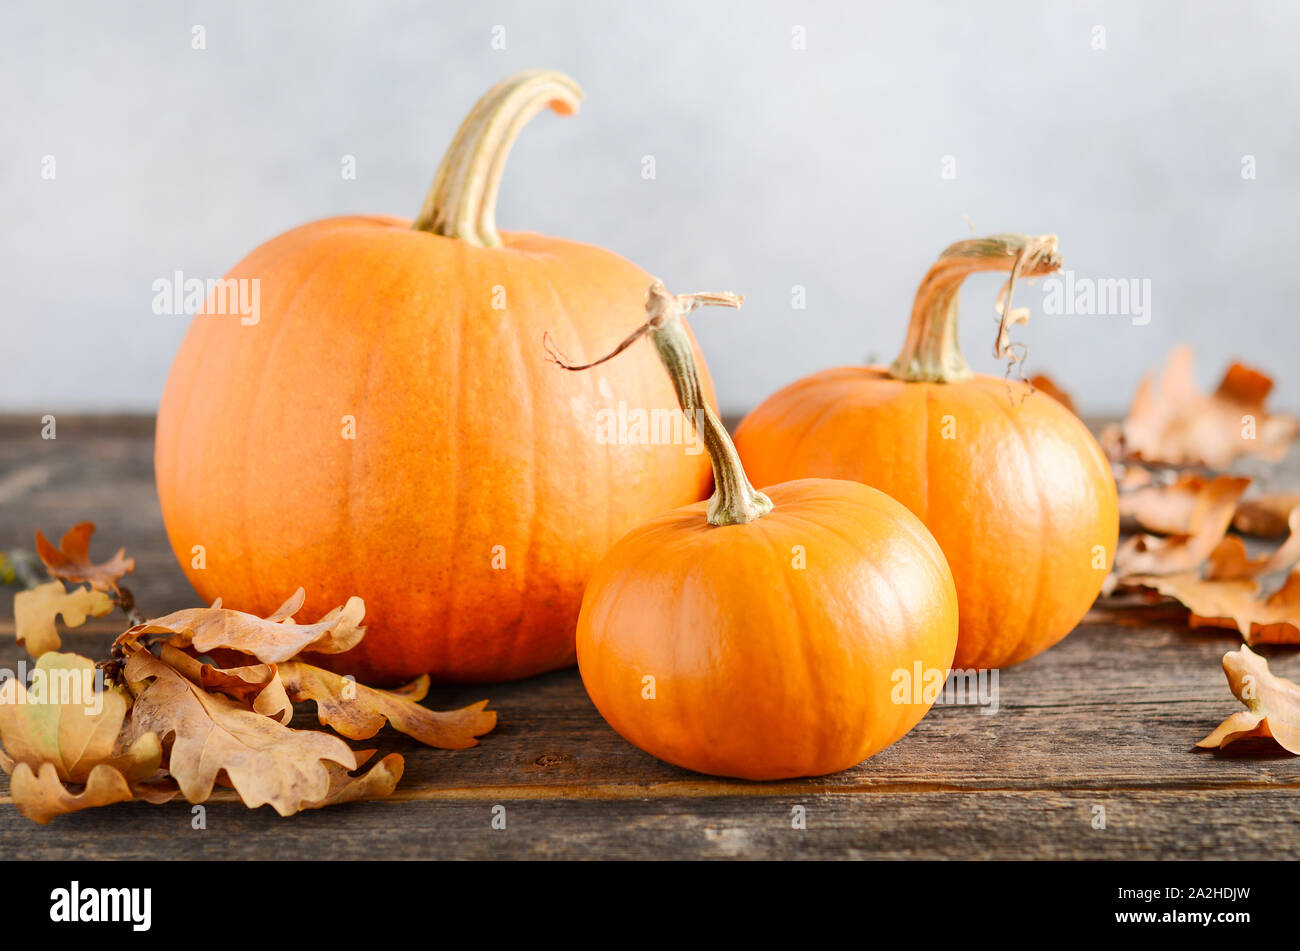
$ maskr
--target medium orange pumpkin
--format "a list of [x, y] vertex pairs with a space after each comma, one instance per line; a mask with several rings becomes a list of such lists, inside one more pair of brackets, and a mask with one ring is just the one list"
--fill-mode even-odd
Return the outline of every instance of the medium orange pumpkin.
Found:
[[[1053, 645], [1074, 628], [1097, 596], [1114, 556], [1118, 532], [1116, 486], [1103, 452], [1082, 422], [1055, 400], [1022, 382], [971, 373], [957, 346], [956, 320], [959, 285], [970, 272], [1002, 269], [1013, 274], [1003, 293], [1008, 302], [1014, 277], [1047, 274], [1061, 267], [1055, 236], [1031, 237], [1014, 234], [957, 242], [943, 253], [919, 286], [904, 350], [891, 367], [844, 367], [817, 373], [779, 391], [754, 410], [738, 429], [735, 443], [749, 471], [761, 482], [817, 476], [858, 480], [887, 492], [922, 519], [944, 549], [959, 593], [961, 631], [954, 667], [1000, 667], [1020, 662]], [[1005, 352], [1008, 309], [1005, 305], [997, 352]]]
[[260, 320], [205, 314], [195, 318], [171, 370], [157, 420], [156, 475], [162, 511], [174, 550], [201, 596], [262, 615], [302, 584], [308, 593], [304, 615], [321, 614], [355, 594], [366, 601], [368, 634], [360, 648], [329, 662], [372, 683], [402, 680], [427, 672], [444, 681], [488, 681], [523, 677], [574, 663], [573, 634], [585, 580], [599, 558], [619, 536], [651, 514], [705, 497], [709, 486], [708, 462], [664, 444], [611, 445], [601, 439], [600, 413], [614, 410], [612, 392], [635, 408], [676, 407], [673, 392], [652, 354], [637, 354], [601, 377], [560, 381], [536, 349], [544, 328], [559, 326], [579, 339], [601, 339], [635, 325], [650, 277], [635, 265], [601, 248], [533, 234], [496, 232], [493, 207], [507, 152], [522, 123], [548, 104], [563, 115], [576, 110], [581, 94], [572, 79], [537, 70], [509, 78], [488, 92], [460, 127], [416, 222], [387, 217], [343, 216], [301, 226], [255, 249], [227, 277], [260, 282]]
[[[725, 429], [703, 398], [692, 349], [680, 316], [701, 303], [740, 303], [727, 295], [667, 295], [657, 283], [648, 297], [649, 319], [640, 333], [650, 335], [675, 384], [682, 408], [695, 422], [714, 467], [716, 491], [710, 500], [661, 514], [625, 535], [604, 557], [590, 579], [577, 625], [578, 662], [583, 681], [596, 707], [614, 729], [636, 746], [669, 762], [704, 773], [763, 780], [825, 774], [850, 767], [899, 739], [923, 717], [947, 675], [957, 638], [956, 591], [938, 544], [918, 519], [892, 498], [858, 483], [820, 478], [789, 482], [758, 492], [751, 487]], [[904, 687], [922, 670], [929, 693]]]

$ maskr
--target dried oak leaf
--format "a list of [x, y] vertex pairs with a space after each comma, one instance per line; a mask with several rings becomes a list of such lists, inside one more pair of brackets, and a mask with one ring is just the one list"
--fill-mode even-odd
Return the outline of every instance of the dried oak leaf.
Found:
[[1249, 646], [1263, 643], [1300, 644], [1300, 568], [1293, 568], [1281, 588], [1262, 601], [1259, 597], [1260, 584], [1255, 578], [1206, 579], [1193, 572], [1159, 576], [1134, 576], [1127, 581], [1132, 585], [1148, 588], [1180, 602], [1190, 611], [1190, 627], [1217, 627], [1237, 630]]
[[1217, 476], [1204, 485], [1194, 500], [1187, 532], [1167, 536], [1139, 535], [1126, 540], [1117, 551], [1114, 569], [1104, 589], [1108, 592], [1118, 585], [1128, 585], [1133, 576], [1168, 575], [1194, 571], [1209, 558], [1227, 533], [1238, 500], [1251, 481], [1247, 477]]
[[[1130, 466], [1124, 468], [1117, 480], [1119, 491], [1119, 514], [1123, 517], [1132, 518], [1146, 531], [1161, 534], [1179, 534], [1188, 532], [1196, 498], [1211, 479], [1201, 473], [1185, 472], [1168, 482], [1155, 481], [1148, 470]], [[1277, 537], [1291, 532], [1291, 514], [1300, 508], [1300, 494], [1284, 493], [1270, 493], [1239, 501], [1230, 526], [1241, 533], [1261, 537]]]
[[1207, 396], [1198, 391], [1193, 374], [1194, 356], [1190, 347], [1180, 346], [1172, 352], [1158, 383], [1150, 373], [1142, 379], [1125, 421], [1105, 433], [1103, 441], [1114, 458], [1137, 459], [1150, 463], [1173, 465], [1198, 465], [1222, 470], [1238, 456], [1254, 455], [1273, 460], [1280, 459], [1300, 429], [1300, 420], [1267, 412], [1264, 405], [1274, 382], [1265, 374], [1236, 362], [1230, 366], [1216, 391]]
[[219, 693], [245, 704], [252, 711], [272, 718], [287, 726], [293, 715], [293, 708], [275, 664], [257, 664], [226, 668], [204, 662], [177, 648], [164, 644], [161, 648], [158, 658], [208, 693]]
[[1289, 520], [1290, 534], [1282, 544], [1272, 551], [1257, 558], [1250, 557], [1242, 540], [1235, 536], [1225, 536], [1214, 549], [1208, 559], [1205, 575], [1207, 579], [1228, 579], [1251, 578], [1287, 570], [1300, 560], [1300, 508], [1292, 512]]
[[87, 582], [100, 591], [118, 591], [117, 583], [125, 574], [134, 571], [134, 559], [125, 556], [125, 548], [120, 549], [108, 562], [96, 564], [91, 561], [89, 555], [89, 541], [95, 529], [94, 522], [84, 522], [76, 525], [65, 534], [57, 548], [38, 530], [35, 537], [37, 552], [51, 576], [74, 582]]
[[319, 721], [350, 739], [367, 739], [375, 735], [387, 722], [397, 730], [429, 746], [447, 749], [464, 749], [478, 744], [476, 737], [492, 730], [497, 722], [497, 712], [484, 709], [489, 701], [485, 700], [454, 711], [442, 712], [431, 710], [418, 702], [427, 694], [429, 683], [427, 676], [395, 691], [385, 691], [360, 684], [349, 678], [300, 662], [279, 664], [279, 671], [289, 695], [295, 702], [316, 701]]
[[156, 805], [167, 803], [180, 794], [179, 786], [170, 776], [163, 772], [156, 777], [133, 785], [132, 790], [137, 799]]
[[1206, 476], [1195, 473], [1185, 473], [1168, 483], [1151, 481], [1126, 491], [1122, 487], [1118, 499], [1120, 517], [1132, 518], [1146, 531], [1161, 534], [1185, 534], [1189, 532], [1196, 501], [1210, 480]]
[[1056, 384], [1053, 379], [1044, 374], [1038, 374], [1031, 377], [1029, 382], [1034, 389], [1042, 392], [1059, 402], [1072, 413], [1078, 415], [1075, 403], [1070, 395]]
[[80, 655], [48, 652], [38, 659], [30, 687], [13, 676], [0, 683], [0, 740], [5, 752], [0, 762], [7, 772], [13, 763], [24, 763], [36, 772], [44, 762], [52, 765], [60, 781], [85, 784], [96, 766], [107, 765], [122, 774], [128, 781], [145, 780], [158, 770], [163, 752], [158, 737], [142, 729], [124, 743], [122, 727], [130, 704], [125, 692], [114, 686], [97, 691], [95, 662]]
[[[384, 798], [391, 794], [404, 773], [404, 758], [399, 754], [393, 753], [386, 756], [360, 776], [353, 776], [337, 764], [327, 762], [326, 767], [330, 774], [330, 790], [322, 800], [303, 807], [313, 809], [366, 799]], [[367, 762], [375, 750], [355, 751], [359, 766]]]
[[1202, 748], [1222, 748], [1237, 740], [1252, 737], [1271, 737], [1288, 752], [1300, 755], [1300, 687], [1291, 681], [1272, 674], [1265, 659], [1244, 646], [1238, 650], [1226, 653], [1221, 661], [1232, 693], [1249, 709], [1233, 714], [1196, 745]]
[[144, 635], [171, 634], [167, 642], [176, 647], [192, 647], [201, 653], [224, 648], [249, 655], [264, 663], [274, 664], [287, 660], [306, 650], [316, 653], [331, 654], [347, 651], [363, 640], [365, 629], [361, 624], [365, 608], [361, 598], [352, 596], [344, 606], [332, 610], [314, 624], [298, 624], [291, 619], [304, 603], [305, 593], [301, 588], [283, 605], [267, 618], [221, 607], [220, 601], [208, 608], [185, 609], [147, 622], [125, 633], [118, 641], [122, 647]]
[[1246, 643], [1250, 645], [1265, 644], [1300, 644], [1300, 568], [1293, 568], [1282, 587], [1270, 595], [1249, 617], [1249, 628], [1244, 630], [1239, 623], [1238, 630], [1242, 631]]
[[[1251, 558], [1240, 538], [1226, 535], [1225, 515], [1232, 502], [1232, 486], [1214, 487], [1215, 479], [1201, 494], [1191, 520], [1197, 532], [1194, 536], [1171, 536], [1167, 541], [1144, 536], [1126, 543], [1116, 561], [1120, 572], [1108, 579], [1108, 584], [1149, 589], [1182, 603], [1190, 612], [1190, 627], [1219, 627], [1236, 629], [1247, 643], [1300, 643], [1300, 570], [1294, 567], [1300, 560], [1300, 509], [1292, 513], [1292, 533], [1282, 545], [1259, 558]], [[1281, 588], [1261, 600], [1259, 577], [1290, 570]], [[1220, 535], [1202, 564], [1195, 559], [1211, 542], [1216, 533]], [[1135, 566], [1146, 566], [1145, 574]], [[1137, 552], [1137, 545], [1149, 546]]]
[[158, 736], [147, 732], [124, 742], [121, 729], [130, 703], [120, 688], [95, 689], [95, 665], [90, 659], [76, 655], [47, 652], [38, 660], [30, 689], [15, 677], [0, 683], [0, 767], [11, 776], [10, 793], [19, 812], [43, 825], [59, 814], [130, 800], [139, 792], [153, 794], [150, 784], [157, 775], [163, 752]]
[[206, 801], [219, 777], [224, 777], [250, 809], [269, 804], [283, 817], [325, 800], [334, 786], [329, 764], [334, 763], [350, 772], [358, 767], [354, 752], [340, 739], [322, 732], [291, 729], [266, 716], [252, 712], [224, 695], [210, 694], [149, 653], [138, 649], [127, 657], [124, 674], [137, 696], [127, 732], [153, 732], [169, 743], [168, 770], [185, 798], [193, 803]]
[[1281, 589], [1261, 600], [1259, 576], [1288, 570], [1300, 560], [1300, 510], [1293, 515], [1292, 533], [1282, 545], [1260, 558], [1251, 558], [1240, 538], [1226, 535], [1238, 499], [1250, 480], [1222, 475], [1203, 484], [1193, 500], [1188, 532], [1163, 538], [1147, 535], [1130, 538], [1117, 552], [1115, 572], [1105, 581], [1107, 594], [1117, 586], [1148, 589], [1181, 602], [1190, 612], [1189, 626], [1235, 628], [1248, 643], [1300, 643], [1300, 578], [1293, 571]]
[[1300, 493], [1269, 493], [1245, 500], [1238, 507], [1233, 520], [1233, 527], [1238, 531], [1246, 534], [1264, 537], [1280, 536], [1288, 532], [1292, 513], [1300, 507]]
[[22, 815], [42, 825], [46, 824], [59, 815], [131, 800], [135, 798], [132, 789], [120, 772], [106, 765], [97, 765], [90, 773], [81, 792], [71, 792], [60, 779], [54, 766], [48, 762], [41, 764], [36, 773], [25, 763], [19, 763], [12, 773], [10, 780], [10, 791], [16, 807]]
[[1153, 471], [1140, 465], [1131, 465], [1112, 462], [1112, 471], [1116, 480], [1117, 488], [1122, 492], [1155, 484], [1156, 478]]
[[114, 610], [114, 602], [103, 591], [82, 587], [66, 590], [62, 581], [57, 579], [16, 594], [14, 600], [14, 615], [17, 640], [23, 644], [31, 656], [38, 658], [48, 652], [57, 651], [62, 643], [55, 624], [56, 616], [61, 614], [65, 626], [71, 628], [79, 626], [90, 617], [102, 617]]

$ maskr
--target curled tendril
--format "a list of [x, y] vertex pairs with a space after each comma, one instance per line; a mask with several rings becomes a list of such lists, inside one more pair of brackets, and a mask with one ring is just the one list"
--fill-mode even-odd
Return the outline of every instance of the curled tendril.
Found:
[[646, 308], [647, 320], [626, 337], [610, 352], [594, 361], [584, 364], [572, 364], [556, 347], [549, 331], [543, 333], [542, 343], [550, 360], [566, 370], [579, 371], [603, 364], [621, 353], [642, 337], [653, 332], [668, 323], [685, 316], [702, 306], [721, 306], [739, 308], [743, 302], [743, 296], [730, 292], [700, 292], [676, 295], [669, 294], [661, 280], [656, 279], [647, 291]]

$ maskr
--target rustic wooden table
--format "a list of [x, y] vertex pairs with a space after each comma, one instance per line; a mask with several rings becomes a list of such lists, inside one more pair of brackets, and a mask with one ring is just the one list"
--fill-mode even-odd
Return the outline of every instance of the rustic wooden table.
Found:
[[[1248, 741], [1221, 752], [1194, 751], [1193, 744], [1239, 706], [1227, 690], [1219, 658], [1239, 641], [1229, 634], [1187, 631], [1176, 608], [1160, 606], [1121, 610], [1100, 603], [1066, 641], [1036, 659], [1001, 673], [998, 712], [990, 716], [973, 707], [937, 706], [908, 736], [857, 768], [826, 778], [763, 784], [709, 778], [663, 764], [627, 744], [599, 718], [573, 669], [514, 684], [434, 691], [429, 702], [444, 709], [489, 696], [500, 715], [500, 726], [472, 751], [434, 751], [387, 732], [383, 746], [407, 757], [407, 773], [392, 798], [280, 818], [268, 808], [250, 812], [225, 791], [207, 806], [206, 829], [192, 829], [190, 806], [182, 801], [159, 807], [130, 803], [58, 818], [46, 828], [31, 824], [13, 809], [6, 782], [0, 779], [0, 858], [717, 858], [1282, 858], [1300, 852], [1300, 762], [1266, 741]], [[101, 545], [125, 545], [138, 565], [131, 585], [145, 613], [157, 615], [197, 603], [165, 540], [152, 477], [152, 420], [129, 418], [59, 418], [56, 441], [42, 440], [38, 418], [0, 418], [0, 548], [31, 547], [36, 528], [55, 536], [80, 519], [97, 521]], [[64, 635], [65, 648], [98, 657], [121, 625], [107, 617]], [[14, 641], [10, 597], [0, 607], [0, 667], [13, 669], [22, 654]], [[1297, 678], [1300, 656], [1274, 651], [1276, 672]], [[496, 806], [505, 807], [506, 828], [492, 828]], [[803, 807], [806, 828], [793, 828], [797, 805]]]

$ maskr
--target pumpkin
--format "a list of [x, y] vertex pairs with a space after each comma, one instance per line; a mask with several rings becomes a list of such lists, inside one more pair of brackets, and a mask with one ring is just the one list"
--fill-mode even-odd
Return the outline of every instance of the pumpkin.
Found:
[[708, 461], [650, 441], [616, 446], [600, 438], [599, 418], [615, 390], [631, 407], [677, 406], [654, 356], [644, 352], [578, 384], [558, 380], [536, 345], [545, 328], [559, 326], [586, 340], [624, 331], [638, 322], [648, 275], [628, 261], [600, 248], [536, 234], [497, 232], [494, 205], [507, 153], [522, 124], [548, 104], [563, 115], [575, 111], [582, 93], [570, 78], [550, 71], [531, 71], [508, 78], [483, 96], [460, 128], [415, 222], [384, 216], [337, 217], [304, 225], [266, 242], [233, 268], [226, 280], [259, 282], [260, 314], [256, 321], [214, 313], [214, 297], [190, 326], [168, 378], [157, 421], [156, 476], [168, 536], [191, 582], [202, 596], [257, 615], [271, 611], [300, 585], [306, 588], [305, 616], [317, 616], [355, 593], [366, 601], [368, 634], [359, 648], [327, 662], [368, 682], [389, 683], [430, 672], [439, 681], [491, 681], [525, 677], [575, 662], [574, 630], [586, 577], [613, 541], [650, 515], [708, 495]]
[[817, 476], [858, 480], [890, 494], [923, 520], [943, 548], [956, 581], [960, 607], [961, 632], [954, 665], [960, 669], [1009, 666], [1040, 653], [1072, 631], [1097, 596], [1114, 556], [1118, 533], [1117, 490], [1105, 456], [1085, 425], [1059, 402], [1022, 381], [973, 374], [957, 346], [956, 322], [959, 285], [970, 272], [991, 270], [1012, 272], [1003, 293], [1003, 321], [995, 351], [1002, 356], [1016, 346], [1008, 343], [1007, 328], [1021, 313], [1008, 309], [1014, 278], [1049, 273], [1061, 267], [1056, 237], [1011, 234], [961, 241], [945, 250], [919, 286], [903, 351], [891, 367], [844, 367], [826, 370], [795, 382], [768, 398], [740, 424], [735, 442], [748, 470], [762, 482]]
[[713, 467], [716, 490], [710, 499], [655, 516], [620, 539], [595, 568], [584, 597], [577, 630], [578, 665], [585, 688], [601, 715], [627, 740], [662, 760], [703, 773], [759, 780], [819, 775], [848, 768], [904, 736], [927, 711], [947, 676], [957, 637], [956, 591], [943, 554], [921, 522], [892, 498], [859, 483], [824, 479], [797, 480], [756, 492], [746, 476], [731, 440], [705, 398], [681, 316], [701, 303], [740, 304], [732, 295], [669, 295], [656, 283], [647, 298], [648, 322], [619, 348], [649, 334], [675, 385], [683, 411], [697, 427]]

